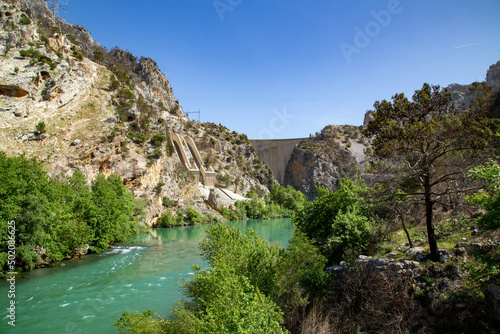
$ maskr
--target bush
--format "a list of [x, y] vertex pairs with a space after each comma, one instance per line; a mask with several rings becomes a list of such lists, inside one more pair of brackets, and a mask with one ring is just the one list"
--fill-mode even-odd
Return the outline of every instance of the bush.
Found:
[[117, 80], [115, 75], [111, 74], [110, 79], [110, 88], [111, 90], [115, 90], [120, 87], [120, 82]]
[[131, 313], [133, 314], [125, 313], [121, 314], [121, 318], [114, 323], [115, 328], [121, 333], [149, 334], [150, 333], [165, 334], [167, 333], [164, 327], [164, 324], [166, 320], [164, 317], [155, 312], [149, 310], [141, 313]]
[[39, 121], [36, 126], [36, 131], [39, 133], [46, 133], [46, 125], [43, 121]]
[[367, 210], [368, 206], [363, 197], [363, 193], [367, 189], [363, 186], [359, 186], [354, 182], [348, 179], [344, 179], [339, 184], [339, 189], [333, 192], [323, 187], [317, 188], [319, 195], [313, 202], [309, 202], [291, 219], [297, 229], [306, 234], [307, 237], [315, 241], [324, 255], [332, 262], [339, 262], [348, 250], [351, 255], [359, 253], [367, 244], [370, 237], [371, 220], [367, 216]]
[[156, 147], [153, 151], [152, 157], [155, 159], [159, 159], [163, 154], [161, 150], [162, 149], [157, 148]]
[[159, 134], [154, 134], [151, 139], [152, 144], [158, 147], [159, 146], [161, 146], [163, 142], [165, 142], [167, 139], [167, 137], [163, 135]]
[[486, 165], [480, 166], [470, 170], [468, 174], [471, 179], [476, 180], [484, 180], [486, 184], [486, 191], [477, 193], [467, 198], [472, 203], [480, 205], [486, 209], [487, 213], [479, 218], [479, 223], [484, 227], [488, 229], [492, 229], [500, 227], [500, 165], [491, 159]]
[[174, 207], [178, 205], [178, 203], [170, 199], [166, 196], [164, 196], [162, 200], [162, 205], [166, 207]]
[[186, 212], [188, 225], [189, 224], [192, 225], [197, 225], [201, 223], [202, 221], [202, 217], [201, 215], [195, 208], [189, 207]]
[[166, 210], [157, 221], [157, 227], [172, 227], [176, 225], [178, 223], [177, 222], [174, 216], [170, 210]]
[[[86, 180], [82, 173], [77, 170], [70, 179], [63, 179], [63, 183], [49, 178], [42, 165], [35, 160], [28, 160], [23, 157], [8, 158], [4, 153], [0, 153], [0, 228], [7, 232], [7, 222], [12, 220], [16, 221], [16, 240], [17, 248], [16, 267], [30, 270], [38, 266], [74, 256], [77, 250], [89, 244], [92, 250], [101, 251], [107, 248], [112, 242], [125, 240], [132, 235], [142, 231], [137, 224], [143, 210], [138, 210], [132, 194], [124, 185], [120, 177], [114, 174], [107, 178], [100, 174], [89, 190]], [[0, 238], [0, 260], [7, 252], [7, 238]]]
[[193, 302], [187, 302], [173, 310], [175, 316], [173, 320], [166, 323], [167, 332], [176, 333], [195, 333], [199, 334], [228, 333], [286, 333], [287, 331], [282, 329], [280, 324], [283, 318], [283, 314], [272, 300], [267, 297], [251, 284], [247, 278], [238, 274], [235, 269], [227, 265], [222, 263], [208, 271], [201, 271], [197, 269], [193, 281], [186, 283], [186, 289]]
[[23, 15], [20, 20], [19, 23], [23, 25], [27, 25], [31, 24], [31, 19], [25, 15]]
[[244, 236], [238, 228], [233, 228], [220, 224], [216, 224], [207, 229], [207, 237], [200, 244], [201, 253], [203, 257], [212, 267], [216, 266], [218, 262], [224, 263], [234, 268], [239, 274], [248, 278], [251, 284], [259, 288], [260, 291], [269, 296], [277, 296], [278, 292], [277, 271], [280, 255], [283, 250], [280, 246], [271, 244], [263, 238], [258, 236], [252, 229], [247, 230]]

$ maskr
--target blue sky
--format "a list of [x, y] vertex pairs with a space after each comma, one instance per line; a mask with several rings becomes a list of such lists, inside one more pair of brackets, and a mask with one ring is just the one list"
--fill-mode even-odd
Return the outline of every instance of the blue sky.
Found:
[[350, 1], [328, 0], [163, 0], [130, 1], [126, 0], [67, 0], [59, 14], [70, 23], [79, 24], [87, 28], [97, 42], [109, 48], [116, 46], [128, 50], [138, 57], [143, 56], [153, 58], [170, 81], [176, 97], [187, 112], [201, 110], [201, 120], [219, 123], [253, 138], [283, 138], [306, 137], [319, 131], [328, 124], [342, 124], [361, 125], [366, 111], [372, 108], [376, 100], [389, 99], [396, 93], [403, 92], [410, 96], [426, 82], [443, 86], [453, 83], [467, 83], [484, 80], [488, 67], [500, 59], [500, 0], [455, 1], [445, 0], [354, 0]]

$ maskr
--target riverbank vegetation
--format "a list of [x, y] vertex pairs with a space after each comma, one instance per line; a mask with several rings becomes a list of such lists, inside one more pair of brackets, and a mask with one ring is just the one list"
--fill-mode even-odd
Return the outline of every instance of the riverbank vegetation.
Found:
[[[275, 193], [292, 193], [277, 187], [265, 201], [295, 212], [291, 219], [296, 229], [287, 249], [265, 242], [251, 231], [243, 235], [237, 230], [221, 225], [213, 225], [207, 231], [207, 237], [200, 245], [201, 252], [208, 265], [206, 269], [196, 268], [193, 280], [183, 283], [187, 299], [174, 308], [172, 317], [158, 316], [153, 312], [123, 314], [114, 326], [122, 332], [139, 332], [148, 325], [156, 325], [156, 332], [171, 333], [287, 333], [425, 333], [429, 332], [496, 333], [500, 325], [499, 309], [500, 305], [500, 170], [498, 163], [500, 95], [481, 85], [473, 85], [474, 100], [466, 111], [456, 109], [448, 92], [426, 84], [409, 100], [402, 94], [395, 95], [392, 101], [375, 102], [374, 119], [364, 134], [373, 144], [373, 153], [368, 170], [376, 180], [370, 188], [361, 180], [342, 180], [335, 191], [318, 187], [316, 200], [308, 202], [288, 197], [296, 206], [285, 206]], [[239, 204], [226, 215], [241, 217], [265, 217], [267, 204], [251, 197], [251, 201]]]
[[259, 219], [269, 219], [291, 217], [295, 212], [303, 207], [307, 201], [307, 197], [299, 191], [290, 186], [285, 187], [275, 183], [268, 194], [262, 199], [254, 192], [247, 194], [249, 201], [237, 201], [234, 208], [222, 208], [221, 213], [225, 219], [230, 220]]
[[[76, 171], [71, 178], [49, 178], [39, 161], [22, 156], [9, 158], [4, 152], [0, 152], [0, 230], [7, 231], [8, 222], [15, 221], [16, 269], [29, 270], [68, 258], [91, 252], [101, 252], [107, 249], [113, 242], [126, 241], [130, 236], [146, 231], [139, 223], [143, 210], [141, 203], [135, 200], [132, 193], [124, 186], [120, 176], [114, 175], [107, 177], [100, 175], [89, 186], [82, 172]], [[2, 232], [0, 242], [0, 269], [7, 270], [8, 241], [7, 234]]]

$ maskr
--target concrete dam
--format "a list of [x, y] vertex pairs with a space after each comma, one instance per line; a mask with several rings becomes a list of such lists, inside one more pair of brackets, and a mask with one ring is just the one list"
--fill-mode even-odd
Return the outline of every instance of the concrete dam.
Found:
[[270, 167], [275, 177], [281, 185], [284, 183], [285, 170], [294, 148], [298, 143], [308, 138], [297, 138], [293, 139], [266, 139], [262, 140], [256, 139], [249, 139], [255, 149], [260, 160], [262, 161]]

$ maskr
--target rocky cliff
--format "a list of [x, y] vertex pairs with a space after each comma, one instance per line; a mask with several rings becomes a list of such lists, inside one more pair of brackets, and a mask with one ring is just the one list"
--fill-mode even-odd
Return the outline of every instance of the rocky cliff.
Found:
[[346, 177], [353, 178], [360, 176], [364, 166], [368, 144], [362, 136], [360, 127], [346, 125], [342, 126], [328, 125], [314, 137], [305, 140], [299, 143], [295, 148], [285, 170], [285, 184], [290, 185], [306, 194], [310, 199], [314, 197], [315, 186], [324, 186], [332, 190], [336, 189], [340, 180]]
[[49, 174], [69, 176], [78, 168], [91, 180], [99, 173], [118, 173], [136, 196], [148, 202], [146, 223], [154, 222], [164, 209], [162, 203], [164, 196], [178, 201], [180, 206], [193, 205], [201, 211], [209, 210], [204, 203], [202, 194], [182, 164], [168, 136], [172, 132], [191, 136], [195, 141], [206, 164], [214, 167], [218, 177], [218, 183], [244, 194], [249, 191], [267, 192], [267, 185], [275, 182], [270, 171], [260, 162], [246, 137], [221, 126], [209, 123], [195, 123], [186, 118], [169, 82], [151, 58], [137, 58], [129, 52], [119, 49], [107, 50], [94, 41], [87, 30], [80, 26], [71, 25], [55, 17], [42, 0], [24, 0], [20, 1], [2, 1], [0, 5], [0, 149], [12, 155], [24, 154], [45, 161]]

